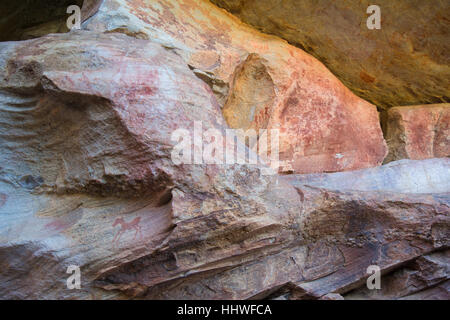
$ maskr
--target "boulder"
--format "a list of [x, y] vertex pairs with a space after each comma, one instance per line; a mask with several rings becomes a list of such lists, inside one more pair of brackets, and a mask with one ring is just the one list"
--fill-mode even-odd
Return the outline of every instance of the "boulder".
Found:
[[[401, 105], [413, 105], [450, 102], [448, 89], [450, 85], [450, 31], [446, 17], [450, 15], [450, 6], [445, 2], [440, 1], [400, 0], [358, 1], [298, 0], [284, 0], [275, 3], [271, 0], [248, 1], [244, 0], [210, 0], [214, 3], [224, 8], [245, 22], [268, 34], [276, 35], [301, 48], [320, 60], [348, 87], [359, 96], [383, 109]], [[380, 12], [380, 29], [369, 29], [367, 25], [368, 19], [374, 15], [373, 9], [368, 10], [370, 5], [378, 5]]]
[[[287, 228], [295, 218], [299, 196], [292, 187], [277, 181], [277, 175], [262, 175], [259, 166], [237, 165], [174, 164], [173, 151], [178, 142], [172, 135], [177, 129], [191, 130], [197, 120], [206, 129], [225, 130], [220, 108], [209, 87], [194, 75], [178, 56], [157, 44], [119, 34], [101, 34], [82, 31], [43, 37], [29, 41], [1, 43], [0, 68], [6, 72], [0, 80], [0, 143], [1, 147], [0, 190], [0, 296], [4, 299], [109, 299], [143, 295], [143, 288], [210, 271], [216, 271], [280, 250], [292, 237]], [[100, 290], [94, 283], [109, 273], [126, 269], [127, 263], [145, 260], [149, 273], [142, 283], [137, 282], [112, 290]], [[80, 290], [69, 290], [65, 282], [70, 275], [65, 272], [72, 266], [80, 267], [82, 281]], [[193, 149], [197, 148], [196, 142], [187, 144]]]
[[[291, 151], [285, 144], [296, 137], [290, 130], [311, 124], [314, 133], [309, 144], [303, 143], [304, 133], [291, 145], [309, 146], [314, 162], [307, 170], [293, 158], [285, 158], [293, 168], [281, 172], [344, 170], [378, 164], [384, 156], [385, 149], [375, 107], [353, 95], [314, 58], [278, 39], [258, 33], [210, 3], [197, 0], [142, 2], [109, 0], [84, 25], [87, 30], [53, 34], [31, 40], [0, 43], [0, 193], [0, 299], [339, 299], [361, 288], [368, 276], [367, 267], [376, 264], [386, 276], [415, 260], [420, 271], [409, 283], [430, 282], [429, 293], [408, 291], [401, 298], [438, 296], [446, 287], [442, 266], [447, 264], [440, 254], [449, 247], [450, 197], [448, 159], [394, 162], [385, 166], [353, 172], [280, 176], [261, 161], [255, 164], [239, 162], [239, 149], [260, 160], [244, 142], [221, 141], [231, 122], [222, 116], [240, 104], [247, 108], [255, 98], [260, 106], [270, 102], [258, 95], [259, 91], [274, 99], [273, 113], [263, 121], [239, 122], [238, 127], [281, 129], [280, 147], [285, 156]], [[69, 288], [78, 269], [82, 276], [79, 290]], [[341, 166], [326, 161], [326, 154], [337, 151]], [[224, 153], [233, 157], [232, 162], [208, 162]], [[230, 93], [220, 102], [228, 85]], [[311, 122], [296, 119], [298, 113]], [[294, 77], [302, 69], [305, 75]], [[281, 107], [285, 102], [294, 108]]]
[[386, 137], [389, 149], [389, 153], [385, 161], [387, 162], [402, 159], [411, 159], [418, 160], [431, 158], [450, 157], [450, 104], [436, 104], [434, 105], [404, 106], [391, 108], [386, 114], [384, 118]]
[[[387, 151], [379, 123], [379, 117], [375, 106], [357, 97], [340, 82], [322, 63], [303, 51], [276, 37], [265, 35], [247, 26], [231, 15], [204, 0], [160, 0], [151, 2], [114, 0], [104, 0], [96, 15], [84, 23], [83, 28], [99, 32], [120, 32], [137, 38], [152, 39], [180, 55], [197, 76], [209, 84], [223, 109], [223, 114], [228, 125], [235, 129], [253, 129], [261, 136], [268, 130], [274, 129], [279, 130], [279, 148], [280, 172], [289, 173], [329, 172], [360, 169], [381, 165]], [[267, 151], [271, 154], [271, 149], [260, 148], [261, 157]]]

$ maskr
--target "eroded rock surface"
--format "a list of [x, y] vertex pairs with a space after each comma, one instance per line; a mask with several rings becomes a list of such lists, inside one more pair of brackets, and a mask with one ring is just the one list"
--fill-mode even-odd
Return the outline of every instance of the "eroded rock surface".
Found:
[[[383, 193], [349, 192], [342, 193], [324, 189], [314, 189], [306, 187], [298, 190], [304, 200], [302, 208], [298, 212], [301, 221], [296, 227], [299, 233], [298, 237], [280, 252], [260, 258], [250, 263], [239, 264], [228, 270], [222, 270], [216, 274], [206, 273], [188, 279], [184, 278], [150, 289], [144, 297], [154, 299], [181, 298], [202, 299], [242, 299], [274, 297], [287, 295], [289, 299], [318, 299], [330, 293], [343, 294], [364, 284], [367, 277], [367, 266], [378, 265], [384, 273], [399, 267], [405, 262], [432, 251], [444, 248], [448, 245], [449, 209], [449, 193], [440, 196], [410, 195]], [[127, 283], [144, 282], [149, 271], [145, 267], [145, 261], [137, 261], [128, 266], [134, 273], [130, 278], [125, 269], [104, 280], [103, 285], [108, 288], [108, 283], [125, 286]]]
[[283, 178], [298, 186], [304, 185], [314, 187], [323, 187], [334, 190], [353, 190], [371, 192], [420, 193], [426, 194], [437, 193], [444, 193], [450, 191], [450, 182], [448, 178], [450, 175], [450, 159], [446, 158], [440, 159], [430, 159], [422, 161], [402, 160], [393, 162], [379, 167], [348, 172], [342, 172], [326, 174], [290, 175]]
[[369, 290], [363, 287], [355, 290], [346, 295], [345, 299], [381, 299], [385, 300], [390, 299], [409, 299], [414, 298], [448, 300], [450, 296], [448, 288], [448, 283], [450, 280], [450, 250], [445, 250], [420, 257], [408, 263], [403, 267], [387, 275], [383, 276], [380, 290]]
[[[308, 0], [304, 1], [286, 0], [275, 2], [271, 0], [250, 1], [246, 0], [210, 0], [214, 3], [226, 9], [247, 23], [267, 33], [279, 36], [310, 53], [321, 61], [347, 86], [359, 96], [382, 108], [404, 105], [414, 105], [445, 102], [450, 102], [448, 89], [450, 85], [450, 30], [447, 18], [450, 14], [450, 7], [446, 1], [399, 0], [361, 1], [348, 1]], [[369, 6], [374, 4], [378, 5], [381, 12], [381, 29], [370, 30], [366, 23], [369, 16], [366, 12]]]
[[140, 1], [105, 0], [96, 15], [84, 24], [84, 28], [100, 32], [121, 32], [137, 38], [152, 39], [180, 55], [199, 77], [210, 85], [223, 109], [224, 116], [230, 128], [255, 129], [280, 129], [280, 148], [281, 172], [307, 173], [352, 170], [381, 165], [387, 151], [380, 128], [378, 114], [375, 106], [357, 97], [349, 90], [318, 61], [303, 51], [276, 37], [264, 35], [245, 25], [223, 10], [204, 0], [161, 0], [148, 2]]
[[[108, 272], [139, 258], [148, 259], [155, 265], [145, 283], [153, 285], [204, 270], [229, 267], [229, 255], [237, 255], [243, 261], [280, 249], [290, 234], [285, 232], [294, 216], [299, 197], [293, 189], [282, 184], [274, 185], [277, 176], [261, 176], [258, 168], [234, 166], [173, 165], [171, 154], [176, 141], [171, 141], [171, 133], [179, 127], [193, 128], [193, 121], [201, 121], [205, 128], [224, 129], [220, 109], [209, 87], [192, 73], [179, 57], [156, 44], [122, 35], [109, 35], [79, 32], [70, 34], [54, 35], [24, 42], [2, 44], [1, 68], [7, 72], [0, 82], [2, 127], [0, 134], [2, 148], [1, 187], [1, 297], [6, 298], [68, 298], [111, 297], [106, 293], [97, 293], [91, 282]], [[83, 290], [67, 290], [65, 273], [68, 265], [79, 265], [83, 273]], [[128, 284], [122, 290], [131, 295], [139, 293], [141, 286]], [[249, 201], [242, 201], [247, 193]]]
[[446, 157], [450, 157], [450, 104], [437, 104], [433, 105], [392, 107], [386, 114], [384, 118], [385, 124], [386, 138], [389, 148], [389, 153], [385, 161], [387, 162], [400, 159], [413, 159], [418, 160], [422, 159]]
[[[319, 61], [278, 39], [260, 34], [206, 1], [194, 0], [149, 2], [105, 0], [98, 13], [84, 23], [88, 30], [52, 35], [25, 41], [0, 43], [0, 191], [0, 299], [247, 299], [270, 298], [299, 299], [340, 299], [363, 294], [368, 265], [378, 265], [384, 274], [399, 272], [414, 261], [397, 294], [385, 294], [390, 298], [438, 297], [447, 290], [446, 257], [449, 241], [450, 209], [448, 159], [394, 162], [381, 167], [342, 173], [280, 176], [264, 165], [188, 163], [174, 161], [174, 149], [183, 141], [192, 152], [191, 161], [203, 150], [194, 137], [187, 139], [197, 124], [224, 136], [227, 126], [258, 129], [279, 128], [282, 133], [281, 152], [289, 167], [281, 172], [315, 172], [344, 170], [379, 165], [386, 151], [375, 107], [352, 94]], [[80, 291], [67, 289], [68, 266], [80, 266], [82, 283]], [[235, 155], [234, 144], [224, 143], [222, 151]], [[409, 285], [421, 284], [421, 291], [410, 290]], [[183, 128], [182, 140], [172, 134]], [[237, 147], [254, 153], [237, 140]], [[199, 138], [206, 144], [211, 142], [205, 134]], [[243, 117], [232, 117], [241, 112]]]

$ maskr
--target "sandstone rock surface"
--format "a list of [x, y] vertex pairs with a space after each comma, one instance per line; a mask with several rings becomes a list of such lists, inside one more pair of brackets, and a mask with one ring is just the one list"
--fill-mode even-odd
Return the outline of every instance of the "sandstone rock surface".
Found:
[[[450, 198], [448, 192], [431, 194], [353, 191], [336, 191], [328, 189], [325, 183], [322, 188], [294, 185], [300, 197], [297, 225], [291, 225], [297, 233], [295, 240], [291, 242], [281, 251], [215, 274], [206, 273], [198, 277], [176, 281], [149, 289], [144, 297], [155, 299], [178, 298], [207, 299], [243, 299], [274, 298], [281, 297], [285, 299], [339, 299], [339, 296], [363, 286], [367, 277], [367, 266], [378, 265], [385, 274], [402, 267], [406, 261], [414, 260], [427, 253], [434, 252], [439, 255], [449, 245], [449, 214]], [[99, 282], [106, 288], [113, 288], [135, 282], [142, 283], [148, 274], [144, 261], [137, 261], [128, 266], [135, 272], [131, 277], [126, 274], [126, 268]], [[438, 280], [423, 284], [423, 289], [431, 287], [447, 276], [440, 276]], [[286, 180], [283, 176], [280, 181]]]
[[297, 186], [305, 185], [312, 187], [323, 187], [334, 190], [352, 190], [370, 192], [419, 193], [425, 194], [440, 193], [447, 193], [450, 189], [450, 182], [448, 178], [450, 175], [450, 159], [446, 158], [440, 159], [430, 159], [422, 161], [402, 160], [393, 162], [379, 167], [348, 172], [342, 172], [327, 174], [289, 175], [284, 178]]
[[389, 153], [385, 161], [387, 162], [402, 159], [413, 159], [417, 160], [431, 158], [450, 157], [450, 104], [434, 104], [436, 105], [410, 106], [394, 107], [389, 110], [385, 117], [385, 124], [386, 138], [389, 148]]
[[[333, 190], [299, 185], [277, 175], [261, 175], [261, 166], [238, 165], [175, 164], [171, 158], [174, 145], [171, 134], [178, 128], [192, 128], [195, 121], [201, 121], [204, 127], [223, 131], [226, 127], [220, 108], [209, 86], [195, 76], [180, 57], [158, 44], [120, 34], [103, 34], [81, 31], [67, 34], [53, 35], [23, 42], [1, 43], [0, 68], [7, 71], [0, 81], [1, 128], [0, 223], [0, 296], [4, 299], [20, 298], [25, 299], [241, 299], [270, 297], [287, 294], [290, 299], [318, 299], [331, 293], [343, 294], [360, 285], [367, 275], [365, 270], [369, 264], [377, 264], [384, 270], [392, 270], [407, 261], [448, 246], [449, 193], [412, 194]], [[83, 277], [81, 290], [70, 290], [66, 288], [67, 268], [71, 265], [80, 266]], [[427, 161], [424, 165], [433, 167], [440, 163]], [[429, 184], [441, 184], [431, 175]]]
[[[382, 108], [387, 108], [400, 105], [412, 105], [449, 102], [450, 72], [450, 30], [447, 18], [450, 14], [450, 6], [444, 1], [399, 0], [395, 1], [388, 0], [370, 1], [286, 0], [275, 2], [271, 0], [210, 0], [214, 3], [228, 10], [245, 22], [267, 33], [279, 36], [310, 53], [321, 61], [347, 86], [359, 96]], [[381, 29], [369, 30], [366, 22], [370, 15], [366, 13], [369, 6], [375, 4], [379, 6], [381, 14]]]
[[148, 2], [142, 1], [105, 0], [96, 15], [84, 24], [84, 28], [99, 32], [120, 32], [139, 38], [155, 41], [179, 54], [200, 78], [209, 83], [223, 109], [224, 116], [230, 128], [255, 129], [280, 129], [280, 148], [281, 172], [307, 173], [352, 170], [381, 165], [387, 151], [380, 127], [376, 107], [354, 95], [317, 60], [301, 50], [276, 37], [264, 35], [245, 25], [223, 10], [204, 0], [161, 0]]
[[[315, 172], [345, 170], [380, 165], [386, 150], [375, 107], [352, 94], [317, 60], [277, 38], [260, 34], [209, 2], [197, 0], [133, 1], [105, 0], [97, 13], [83, 23], [86, 30], [45, 36], [31, 40], [0, 43], [0, 240], [0, 299], [311, 299], [334, 300], [357, 298], [422, 299], [441, 298], [448, 294], [448, 248], [450, 244], [450, 212], [449, 159], [405, 160], [374, 168], [338, 173], [279, 175], [270, 171], [266, 164], [210, 163], [204, 161], [214, 140], [216, 154], [231, 153], [234, 157], [239, 149], [256, 154], [241, 141], [234, 144], [217, 140], [230, 127], [281, 130], [282, 159], [288, 162], [281, 172]], [[386, 290], [372, 297], [364, 289], [368, 266], [376, 264], [386, 276]], [[67, 268], [78, 265], [82, 274], [81, 290], [69, 290]], [[191, 153], [188, 161], [174, 161], [174, 154], [181, 142]], [[204, 133], [196, 140], [195, 127], [200, 123]], [[96, 1], [88, 11], [94, 14]], [[204, 132], [214, 132], [214, 139]]]

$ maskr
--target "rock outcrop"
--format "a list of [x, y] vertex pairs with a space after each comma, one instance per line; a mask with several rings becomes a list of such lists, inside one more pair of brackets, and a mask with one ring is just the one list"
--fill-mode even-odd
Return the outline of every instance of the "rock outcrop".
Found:
[[416, 160], [432, 158], [450, 157], [450, 104], [435, 104], [437, 105], [411, 106], [395, 107], [390, 109], [384, 117], [386, 138], [389, 148], [389, 153], [385, 161], [387, 162], [402, 159], [412, 159]]
[[[278, 2], [267, 0], [250, 1], [246, 0], [210, 0], [214, 3], [226, 9], [247, 23], [267, 33], [279, 36], [310, 53], [321, 61], [347, 86], [359, 96], [382, 108], [404, 105], [413, 105], [450, 102], [449, 92], [450, 82], [450, 30], [447, 18], [450, 14], [448, 3], [440, 1], [380, 0], [375, 3], [371, 1], [285, 0]], [[366, 22], [373, 12], [366, 13], [370, 5], [379, 5], [381, 16], [381, 29], [369, 29]]]
[[[74, 32], [69, 34], [53, 35], [19, 43], [2, 43], [0, 68], [7, 71], [1, 82], [1, 193], [2, 197], [0, 247], [1, 275], [0, 296], [4, 298], [69, 298], [110, 297], [95, 292], [94, 281], [130, 262], [148, 260], [150, 273], [143, 284], [118, 286], [116, 293], [133, 296], [141, 292], [144, 285], [155, 285], [192, 274], [230, 268], [230, 256], [238, 256], [241, 262], [279, 250], [292, 235], [287, 231], [295, 218], [299, 196], [291, 187], [276, 182], [276, 176], [261, 176], [259, 167], [236, 165], [175, 165], [171, 155], [177, 142], [171, 135], [178, 128], [194, 128], [194, 121], [200, 121], [205, 129], [225, 129], [220, 108], [208, 86], [194, 75], [178, 56], [157, 44], [118, 34], [99, 34], [88, 32]], [[79, 265], [83, 273], [83, 290], [67, 290], [65, 273], [68, 265]], [[198, 146], [187, 144], [194, 149]]]
[[[31, 40], [0, 43], [0, 185], [0, 299], [311, 299], [334, 300], [366, 298], [375, 299], [440, 299], [448, 294], [448, 248], [450, 244], [450, 159], [402, 160], [380, 166], [387, 151], [375, 106], [355, 96], [315, 58], [277, 38], [259, 33], [208, 1], [192, 0], [136, 1], [104, 0], [98, 9], [99, 1], [87, 1], [84, 30], [42, 36]], [[255, 146], [244, 141], [224, 139], [230, 127], [256, 130], [279, 129], [281, 172], [298, 174], [278, 175], [257, 155]], [[364, 289], [370, 265], [377, 265], [383, 273], [383, 290], [375, 294]], [[67, 286], [73, 267], [81, 271], [81, 287], [74, 291]], [[254, 165], [240, 158], [241, 151], [258, 160]]]
[[[367, 264], [378, 264], [384, 271], [448, 245], [448, 227], [449, 199], [447, 193], [409, 194], [357, 191], [334, 191], [326, 185], [311, 187], [303, 186], [276, 175], [261, 175], [262, 166], [238, 165], [175, 164], [171, 155], [178, 140], [171, 140], [174, 129], [195, 127], [195, 121], [201, 121], [205, 130], [215, 129], [221, 132], [226, 128], [220, 108], [210, 88], [193, 74], [180, 57], [157, 44], [119, 34], [103, 34], [82, 31], [19, 42], [3, 43], [0, 67], [7, 72], [1, 81], [2, 159], [0, 191], [2, 195], [0, 293], [3, 298], [67, 298], [240, 299], [275, 296], [288, 291], [290, 298], [319, 298], [330, 293], [344, 293], [357, 286], [366, 276]], [[70, 290], [66, 288], [67, 268], [71, 265], [80, 266], [83, 277], [82, 290]], [[424, 176], [443, 163], [425, 162]], [[438, 189], [443, 182], [430, 175], [430, 184]], [[189, 145], [194, 151], [197, 146], [194, 138]]]
[[417, 193], [420, 194], [443, 193], [450, 191], [450, 182], [448, 178], [450, 175], [450, 159], [445, 158], [441, 159], [430, 159], [422, 161], [402, 160], [393, 162], [383, 166], [363, 170], [359, 170], [348, 172], [342, 172], [326, 174], [290, 175], [283, 178], [296, 186], [306, 185], [312, 187], [325, 187], [332, 190], [353, 190], [369, 192]]
[[223, 109], [224, 117], [231, 128], [263, 130], [280, 129], [280, 150], [281, 172], [307, 173], [352, 170], [376, 166], [381, 164], [387, 152], [380, 127], [376, 107], [355, 96], [317, 60], [300, 50], [275, 37], [264, 35], [245, 25], [208, 1], [200, 0], [160, 0], [151, 2], [114, 0], [104, 0], [97, 14], [84, 24], [84, 28], [99, 32], [121, 32], [134, 37], [155, 41], [179, 54], [200, 78], [209, 83]]
[[434, 300], [450, 300], [450, 250], [434, 253], [420, 257], [410, 262], [405, 266], [384, 277], [383, 278], [383, 287], [379, 290], [369, 290], [366, 288], [357, 289], [345, 295], [345, 299], [380, 299], [384, 300], [391, 299], [400, 299], [405, 300], [409, 299]]

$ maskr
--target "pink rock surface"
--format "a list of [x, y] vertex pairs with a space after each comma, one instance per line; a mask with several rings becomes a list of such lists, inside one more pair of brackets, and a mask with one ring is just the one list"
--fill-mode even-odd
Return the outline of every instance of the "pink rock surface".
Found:
[[[405, 280], [399, 289], [425, 281], [420, 296], [436, 296], [435, 288], [445, 293], [448, 262], [434, 256], [449, 247], [450, 206], [447, 159], [406, 160], [380, 167], [349, 172], [281, 176], [262, 174], [265, 165], [234, 164], [176, 163], [172, 154], [178, 142], [172, 135], [176, 129], [188, 129], [188, 137], [196, 123], [223, 134], [227, 127], [223, 114], [235, 127], [284, 129], [282, 139], [284, 171], [317, 171], [370, 164], [368, 145], [385, 150], [382, 138], [380, 144], [354, 142], [353, 162], [345, 153], [349, 132], [356, 136], [360, 130], [377, 140], [374, 107], [350, 94], [318, 61], [277, 39], [261, 35], [205, 1], [177, 1], [109, 1], [87, 23], [129, 34], [76, 31], [17, 42], [0, 42], [0, 186], [0, 299], [249, 299], [279, 297], [294, 299], [339, 299], [366, 281], [368, 265], [377, 264], [383, 273], [404, 267], [407, 261], [419, 262], [417, 277]], [[80, 291], [67, 288], [67, 266], [80, 266], [82, 283]], [[314, 155], [306, 165], [294, 159], [305, 148]], [[329, 150], [342, 162], [341, 167], [328, 160]], [[302, 141], [309, 133], [304, 128], [313, 131], [311, 144]], [[201, 148], [191, 140], [186, 145], [195, 151]], [[289, 64], [306, 74], [293, 74]], [[333, 132], [344, 132], [331, 141]], [[296, 141], [293, 129], [300, 130]], [[331, 149], [320, 149], [325, 142]], [[301, 142], [301, 149], [291, 150]], [[238, 149], [246, 147], [238, 141]]]
[[395, 107], [390, 109], [387, 113], [386, 120], [386, 137], [389, 147], [389, 154], [385, 161], [390, 161], [407, 158], [417, 160], [432, 158], [446, 157], [450, 156], [450, 104], [445, 104], [423, 105]]
[[[276, 175], [261, 175], [262, 166], [238, 165], [175, 164], [170, 157], [176, 142], [170, 136], [176, 128], [191, 128], [194, 121], [202, 121], [204, 128], [226, 129], [219, 106], [209, 87], [194, 75], [180, 57], [155, 43], [118, 34], [103, 34], [81, 31], [48, 36], [28, 41], [1, 43], [0, 68], [6, 71], [0, 81], [0, 160], [0, 297], [7, 299], [235, 299], [264, 298], [287, 290], [292, 299], [316, 299], [331, 293], [345, 293], [364, 279], [368, 265], [374, 263], [387, 270], [431, 251], [448, 246], [448, 194], [414, 195], [337, 191], [306, 187]], [[79, 266], [82, 273], [82, 290], [69, 290], [66, 285], [69, 265]]]
[[[0, 159], [0, 298], [32, 298], [87, 299], [133, 297], [144, 294], [148, 288], [193, 274], [230, 267], [230, 257], [236, 256], [242, 262], [279, 250], [294, 236], [284, 230], [283, 224], [293, 220], [299, 197], [292, 187], [277, 181], [277, 176], [262, 176], [258, 166], [236, 165], [175, 164], [171, 153], [177, 142], [172, 139], [172, 134], [177, 128], [192, 129], [195, 121], [202, 123], [204, 130], [213, 128], [223, 132], [225, 127], [220, 108], [207, 84], [196, 77], [177, 55], [150, 41], [136, 39], [120, 34], [103, 34], [82, 31], [48, 36], [28, 41], [1, 43], [0, 68], [6, 72], [0, 80]], [[127, 269], [128, 262], [142, 259], [150, 261], [144, 278], [133, 284], [126, 281], [131, 275]], [[83, 282], [82, 290], [68, 290], [66, 286], [66, 270], [68, 265], [81, 266]], [[95, 286], [96, 279], [105, 279], [109, 273], [122, 271], [125, 284], [100, 289]]]

